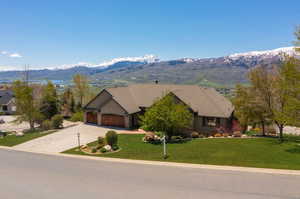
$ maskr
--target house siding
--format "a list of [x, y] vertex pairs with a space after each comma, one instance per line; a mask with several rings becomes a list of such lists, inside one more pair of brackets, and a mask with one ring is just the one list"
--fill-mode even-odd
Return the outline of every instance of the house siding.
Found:
[[202, 125], [204, 124], [203, 119], [204, 121], [204, 117], [195, 115], [197, 116], [194, 116], [193, 126], [195, 131], [197, 131], [201, 133], [207, 134], [211, 134], [216, 132], [216, 128], [219, 127], [224, 127], [226, 129], [230, 128], [230, 126], [228, 124], [230, 120], [231, 119], [225, 118], [219, 118], [220, 121], [219, 126], [215, 127], [206, 126]]
[[[4, 113], [5, 114], [12, 114], [16, 113], [16, 106], [15, 101], [13, 98], [8, 104], [4, 104], [0, 105], [0, 112]], [[3, 110], [4, 105], [5, 106], [7, 107], [7, 110]]]

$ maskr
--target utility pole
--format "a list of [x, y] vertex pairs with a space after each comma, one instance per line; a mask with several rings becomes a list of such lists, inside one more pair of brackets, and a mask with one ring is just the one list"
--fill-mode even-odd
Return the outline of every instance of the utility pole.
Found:
[[23, 78], [23, 80], [28, 86], [29, 82], [29, 67], [30, 66], [26, 65], [24, 67]]

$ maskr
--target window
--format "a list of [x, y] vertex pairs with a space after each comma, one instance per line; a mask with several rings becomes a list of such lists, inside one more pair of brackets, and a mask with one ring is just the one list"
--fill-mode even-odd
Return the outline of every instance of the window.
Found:
[[2, 108], [3, 111], [7, 111], [8, 109], [8, 108], [5, 104]]
[[216, 127], [220, 125], [220, 118], [208, 117], [204, 117], [203, 120], [203, 125], [205, 126], [212, 127]]

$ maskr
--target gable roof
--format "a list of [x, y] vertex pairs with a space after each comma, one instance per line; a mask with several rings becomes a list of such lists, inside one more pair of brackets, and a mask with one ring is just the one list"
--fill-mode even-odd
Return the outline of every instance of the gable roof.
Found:
[[217, 92], [214, 88], [205, 88], [194, 85], [178, 85], [156, 84], [134, 84], [126, 87], [119, 87], [104, 89], [111, 94], [112, 98], [118, 102], [129, 114], [141, 111], [140, 110], [140, 107], [150, 107], [156, 99], [160, 98], [171, 92], [175, 95], [182, 101], [190, 107], [193, 111], [199, 113], [197, 114], [201, 116], [214, 117], [219, 117], [226, 118], [230, 117], [234, 109], [230, 101]]
[[9, 103], [14, 96], [12, 91], [10, 90], [0, 90], [0, 105], [5, 105]]

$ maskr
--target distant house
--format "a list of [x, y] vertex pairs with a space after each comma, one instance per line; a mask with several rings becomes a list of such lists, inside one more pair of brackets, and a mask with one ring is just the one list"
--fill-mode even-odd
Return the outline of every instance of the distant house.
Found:
[[14, 114], [16, 111], [15, 99], [12, 91], [10, 90], [0, 90], [0, 113], [3, 114]]
[[215, 89], [209, 88], [205, 88], [193, 85], [175, 85], [153, 84], [135, 84], [124, 87], [117, 87], [104, 89], [92, 100], [84, 107], [84, 119], [85, 123], [107, 126], [112, 126], [128, 128], [139, 127], [139, 115], [144, 114], [147, 108], [151, 106], [155, 100], [171, 93], [180, 101], [187, 105], [193, 113], [193, 129], [200, 132], [211, 132], [217, 127], [223, 127], [227, 129], [232, 129], [232, 117], [234, 109], [230, 101], [217, 92]]

